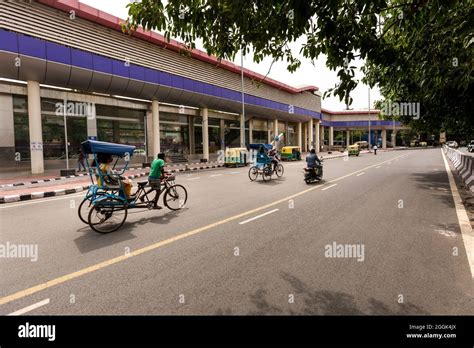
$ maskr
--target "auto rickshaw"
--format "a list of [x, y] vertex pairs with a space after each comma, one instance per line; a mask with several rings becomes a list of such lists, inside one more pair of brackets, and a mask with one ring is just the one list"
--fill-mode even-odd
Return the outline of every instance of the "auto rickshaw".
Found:
[[351, 155], [359, 156], [360, 152], [359, 146], [358, 144], [348, 145], [348, 156], [353, 156]]
[[281, 159], [285, 161], [297, 161], [301, 160], [301, 148], [298, 146], [286, 146], [282, 148], [281, 153]]
[[246, 166], [248, 162], [247, 153], [247, 149], [245, 148], [227, 148], [225, 152], [224, 166], [226, 167], [233, 166], [237, 167], [242, 166]]

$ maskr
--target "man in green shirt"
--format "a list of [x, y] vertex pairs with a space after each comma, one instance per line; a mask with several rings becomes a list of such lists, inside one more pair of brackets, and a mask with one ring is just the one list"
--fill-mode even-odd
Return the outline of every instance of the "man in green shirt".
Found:
[[158, 205], [158, 201], [161, 191], [161, 180], [164, 176], [165, 154], [163, 153], [159, 153], [156, 159], [152, 162], [149, 176], [148, 181], [151, 187], [147, 194], [153, 191], [157, 191], [153, 200], [154, 209], [162, 209], [162, 207]]

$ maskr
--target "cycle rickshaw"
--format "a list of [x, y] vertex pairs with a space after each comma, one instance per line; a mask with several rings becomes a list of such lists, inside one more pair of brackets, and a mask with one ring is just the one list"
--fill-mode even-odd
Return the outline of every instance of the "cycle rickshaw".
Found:
[[[269, 144], [250, 144], [248, 148], [251, 150], [257, 150], [256, 159], [254, 165], [250, 167], [248, 175], [250, 180], [255, 181], [260, 174], [263, 180], [267, 181], [271, 180], [273, 174], [275, 173], [277, 177], [281, 177], [284, 172], [284, 168], [282, 164], [278, 163], [275, 165], [273, 164], [274, 158], [268, 156], [268, 152], [272, 150], [273, 146]], [[278, 160], [278, 156], [275, 156], [276, 160]]]
[[[101, 233], [108, 233], [118, 230], [124, 223], [127, 217], [127, 210], [133, 208], [142, 208], [153, 209], [153, 200], [148, 195], [148, 181], [138, 182], [138, 190], [132, 194], [130, 184], [124, 181], [122, 176], [127, 169], [135, 148], [135, 146], [88, 140], [80, 144], [85, 155], [93, 155], [92, 166], [87, 160], [87, 165], [92, 183], [84, 199], [78, 209], [78, 214], [81, 220], [86, 223], [95, 231]], [[175, 176], [167, 174], [161, 182], [164, 205], [171, 210], [179, 210], [184, 207], [187, 201], [187, 191], [183, 186], [175, 183]], [[118, 161], [122, 159], [125, 163], [121, 170], [116, 169]], [[108, 166], [108, 170], [104, 171], [104, 164]], [[114, 156], [115, 161], [110, 169]], [[105, 158], [107, 163], [103, 163]]]

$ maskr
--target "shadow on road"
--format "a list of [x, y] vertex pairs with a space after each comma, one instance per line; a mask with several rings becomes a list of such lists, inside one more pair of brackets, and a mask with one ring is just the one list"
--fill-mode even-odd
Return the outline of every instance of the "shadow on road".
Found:
[[[396, 303], [394, 298], [394, 305], [398, 306], [399, 310], [394, 310], [389, 306], [381, 301], [369, 297], [366, 309], [360, 308], [353, 296], [344, 292], [327, 290], [316, 290], [312, 289], [304, 282], [296, 277], [285, 272], [281, 272], [281, 278], [291, 285], [298, 302], [303, 303], [303, 307], [300, 305], [298, 310], [288, 309], [287, 306], [279, 306], [269, 301], [267, 291], [263, 289], [259, 289], [250, 296], [250, 301], [255, 308], [248, 313], [250, 315], [425, 315], [429, 314], [421, 308], [409, 302], [400, 304]], [[218, 315], [232, 315], [232, 308], [220, 309], [215, 313]]]
[[415, 173], [411, 175], [417, 183], [418, 187], [425, 190], [429, 190], [435, 198], [439, 200], [443, 203], [450, 208], [454, 208], [454, 202], [451, 193], [447, 173], [445, 172], [434, 172], [428, 173], [425, 172], [421, 173]]
[[74, 240], [79, 251], [83, 254], [129, 240], [136, 238], [136, 236], [131, 232], [138, 226], [149, 224], [168, 224], [172, 219], [176, 217], [182, 212], [188, 209], [184, 208], [179, 211], [169, 211], [164, 214], [160, 213], [167, 208], [163, 208], [163, 210], [153, 210], [157, 213], [151, 216], [143, 217], [137, 220], [136, 214], [149, 210], [138, 209], [135, 211], [129, 210], [127, 220], [119, 230], [106, 234], [101, 234], [95, 232], [87, 226], [77, 231], [84, 233], [84, 234]]

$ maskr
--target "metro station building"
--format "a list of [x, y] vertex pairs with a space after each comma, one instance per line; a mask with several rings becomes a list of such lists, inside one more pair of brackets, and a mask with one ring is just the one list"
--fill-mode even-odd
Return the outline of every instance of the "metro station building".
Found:
[[305, 152], [314, 146], [318, 151], [360, 140], [353, 136], [354, 131], [368, 132], [370, 118], [371, 132], [384, 148], [393, 145], [393, 135], [404, 126], [397, 122], [379, 120], [377, 111], [331, 111], [321, 108], [321, 95], [315, 86], [296, 88], [243, 68], [245, 114], [242, 113], [242, 92], [241, 67], [226, 61], [220, 61], [197, 49], [186, 53], [177, 41], [168, 42], [160, 34], [139, 29], [131, 35], [122, 33], [120, 19], [74, 0], [40, 0], [29, 2], [0, 2], [0, 78], [10, 80], [0, 80], [0, 165], [5, 168], [25, 167], [33, 173], [41, 173], [64, 159], [66, 134], [70, 156], [77, 153], [81, 142], [87, 138], [136, 145], [138, 155], [154, 156], [159, 152], [166, 152], [171, 159], [214, 160], [218, 151], [227, 147], [239, 147], [255, 142], [270, 142], [277, 134], [284, 133], [284, 144], [299, 145]]

